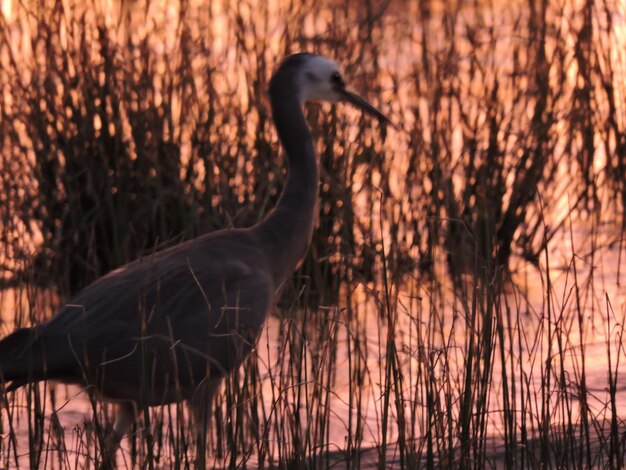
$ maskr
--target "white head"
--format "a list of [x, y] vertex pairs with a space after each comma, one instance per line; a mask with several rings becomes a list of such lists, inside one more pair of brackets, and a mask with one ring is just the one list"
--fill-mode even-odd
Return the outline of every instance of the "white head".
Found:
[[300, 68], [297, 78], [297, 85], [300, 95], [300, 102], [313, 101], [324, 101], [335, 102], [342, 99], [341, 91], [345, 89], [345, 83], [342, 77], [342, 73], [338, 65], [333, 61], [324, 57], [315, 55], [307, 55]]
[[292, 93], [296, 93], [298, 98], [301, 103], [308, 101], [348, 102], [376, 117], [382, 122], [391, 124], [389, 120], [379, 111], [357, 95], [347, 89], [340, 68], [334, 61], [318, 55], [303, 53], [288, 56], [282, 63], [270, 82], [270, 96], [276, 91], [290, 89]]

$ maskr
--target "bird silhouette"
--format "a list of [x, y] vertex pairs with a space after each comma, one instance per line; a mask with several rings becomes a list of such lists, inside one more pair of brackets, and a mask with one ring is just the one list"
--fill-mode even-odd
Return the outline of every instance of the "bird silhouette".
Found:
[[97, 397], [118, 402], [115, 424], [105, 451], [110, 459], [134, 418], [138, 407], [155, 406], [186, 400], [190, 403], [196, 426], [198, 465], [204, 466], [206, 428], [210, 415], [211, 403], [222, 379], [237, 368], [253, 347], [266, 318], [273, 307], [280, 288], [304, 259], [311, 239], [318, 198], [319, 168], [313, 141], [303, 113], [303, 104], [308, 101], [349, 102], [385, 123], [389, 122], [383, 114], [347, 89], [337, 63], [321, 56], [302, 53], [287, 57], [279, 66], [270, 81], [269, 92], [274, 122], [285, 151], [288, 168], [287, 179], [277, 204], [261, 222], [249, 228], [235, 228], [216, 231], [131, 262], [100, 278], [76, 295], [47, 321], [30, 328], [22, 328], [0, 341], [0, 371], [8, 392], [33, 381], [52, 380], [92, 387]]

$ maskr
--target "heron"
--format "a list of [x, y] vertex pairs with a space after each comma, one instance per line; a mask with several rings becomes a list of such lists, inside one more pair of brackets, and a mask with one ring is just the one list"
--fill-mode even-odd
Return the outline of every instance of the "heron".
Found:
[[207, 424], [210, 418], [212, 401], [224, 377], [236, 370], [252, 349], [283, 285], [303, 261], [311, 241], [318, 202], [320, 170], [312, 136], [304, 116], [304, 103], [310, 101], [347, 102], [378, 119], [383, 126], [391, 123], [384, 114], [347, 88], [337, 63], [323, 56], [307, 53], [299, 53], [287, 57], [278, 66], [269, 83], [269, 94], [274, 124], [285, 152], [287, 178], [276, 205], [260, 222], [250, 228], [232, 228], [212, 232], [133, 261], [100, 278], [73, 297], [48, 320], [32, 327], [20, 328], [0, 341], [0, 374], [8, 392], [30, 383], [47, 380], [90, 387], [98, 399], [116, 402], [115, 420], [106, 447], [108, 459], [115, 453], [120, 441], [136, 417], [137, 410], [182, 401], [189, 403], [196, 430], [196, 459], [203, 467]]

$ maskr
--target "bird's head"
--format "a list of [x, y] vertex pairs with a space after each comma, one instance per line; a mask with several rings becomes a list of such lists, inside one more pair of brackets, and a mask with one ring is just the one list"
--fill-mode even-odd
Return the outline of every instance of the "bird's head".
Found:
[[[283, 62], [274, 77], [278, 77], [282, 75], [291, 77], [296, 92], [301, 103], [310, 101], [323, 102], [347, 102], [375, 117], [385, 124], [391, 124], [388, 118], [373, 106], [346, 87], [340, 67], [333, 61], [322, 56], [306, 53], [290, 55]], [[274, 86], [270, 83], [270, 89]]]

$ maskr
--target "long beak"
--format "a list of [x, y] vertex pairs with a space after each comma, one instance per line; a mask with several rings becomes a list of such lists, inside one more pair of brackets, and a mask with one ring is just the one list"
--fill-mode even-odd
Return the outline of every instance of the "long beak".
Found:
[[340, 89], [341, 100], [349, 103], [369, 114], [377, 118], [381, 123], [390, 125], [395, 128], [397, 127], [381, 112], [362, 98], [354, 93], [344, 88]]

